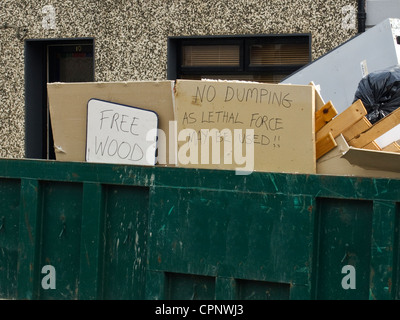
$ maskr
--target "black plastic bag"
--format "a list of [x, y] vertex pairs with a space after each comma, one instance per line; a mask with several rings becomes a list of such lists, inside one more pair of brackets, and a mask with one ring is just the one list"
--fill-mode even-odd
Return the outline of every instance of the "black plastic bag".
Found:
[[360, 99], [363, 103], [367, 111], [366, 117], [371, 123], [375, 123], [389, 114], [400, 106], [400, 65], [397, 65], [384, 70], [373, 72], [362, 78], [359, 84], [355, 94], [354, 102]]

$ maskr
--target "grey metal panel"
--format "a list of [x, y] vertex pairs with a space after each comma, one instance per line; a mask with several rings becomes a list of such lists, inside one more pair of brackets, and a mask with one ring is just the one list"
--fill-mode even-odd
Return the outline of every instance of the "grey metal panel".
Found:
[[383, 21], [388, 18], [400, 18], [400, 0], [366, 0], [366, 12], [367, 10], [366, 23], [367, 27], [375, 26]]
[[387, 19], [378, 25], [355, 37], [311, 63], [282, 81], [282, 83], [287, 83], [303, 85], [309, 84], [312, 81], [321, 87], [321, 95], [325, 102], [331, 100], [339, 113], [343, 111], [353, 103], [355, 92], [363, 75], [361, 67], [361, 63], [365, 61], [369, 73], [389, 67], [400, 63], [400, 46], [397, 42], [397, 37], [400, 36], [400, 19]]

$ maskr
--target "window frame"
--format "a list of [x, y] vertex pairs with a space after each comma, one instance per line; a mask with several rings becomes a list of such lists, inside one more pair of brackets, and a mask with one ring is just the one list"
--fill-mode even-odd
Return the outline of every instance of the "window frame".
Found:
[[[220, 75], [258, 75], [274, 73], [292, 73], [305, 66], [304, 64], [288, 65], [258, 66], [250, 66], [250, 49], [252, 44], [275, 43], [308, 43], [308, 48], [309, 54], [307, 63], [312, 62], [312, 57], [311, 44], [312, 40], [311, 33], [295, 33], [293, 34], [268, 34], [246, 35], [189, 36], [176, 36], [168, 38], [167, 77], [168, 80], [175, 80], [183, 76]], [[186, 45], [226, 45], [239, 45], [240, 65], [237, 67], [206, 67], [202, 66], [196, 67], [185, 67], [181, 65], [182, 59], [182, 48]]]

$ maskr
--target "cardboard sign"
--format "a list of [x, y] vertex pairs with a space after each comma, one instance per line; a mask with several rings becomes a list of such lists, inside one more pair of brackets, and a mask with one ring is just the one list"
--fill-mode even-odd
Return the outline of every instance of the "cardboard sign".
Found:
[[[173, 105], [173, 97], [172, 90], [174, 83], [173, 81], [131, 81], [127, 82], [95, 82], [73, 83], [47, 83], [50, 112], [56, 159], [60, 161], [85, 161], [87, 122], [87, 104], [90, 99], [93, 98], [136, 107], [156, 112], [158, 116], [158, 127], [165, 133], [166, 137], [170, 136], [170, 122], [174, 120]], [[175, 166], [175, 152], [168, 152], [170, 148], [169, 141], [174, 139], [162, 139], [159, 134], [157, 143], [158, 151], [158, 160], [163, 160], [161, 151], [167, 150], [167, 157], [162, 165], [165, 166]]]
[[90, 162], [138, 165], [155, 165], [156, 159], [156, 147], [157, 137], [158, 117], [155, 112], [138, 108], [106, 101], [96, 99], [92, 99], [88, 101], [87, 110], [87, 130], [86, 153], [86, 161]]
[[233, 81], [207, 81], [177, 80], [175, 87], [175, 117], [177, 121], [178, 141], [178, 165], [186, 167], [219, 169], [300, 173], [316, 173], [315, 136], [315, 88], [310, 85], [281, 85]]

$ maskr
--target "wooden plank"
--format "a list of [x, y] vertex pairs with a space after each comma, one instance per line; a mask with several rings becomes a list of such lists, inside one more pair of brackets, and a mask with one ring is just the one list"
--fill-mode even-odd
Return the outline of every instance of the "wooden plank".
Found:
[[361, 133], [369, 129], [372, 125], [370, 121], [364, 116], [362, 118], [349, 128], [343, 132], [342, 133], [342, 134], [346, 140], [346, 141], [350, 142], [349, 141]]
[[316, 141], [316, 158], [317, 160], [331, 150], [337, 146], [337, 144], [331, 132], [329, 132], [326, 136]]
[[349, 107], [333, 119], [321, 129], [316, 133], [316, 139], [317, 141], [322, 138], [326, 136], [330, 131], [335, 138], [344, 131], [350, 127], [355, 123], [367, 114], [367, 112], [361, 100], [358, 100]]
[[374, 150], [381, 151], [382, 150], [379, 146], [375, 141], [371, 141], [371, 142], [362, 148], [363, 149]]
[[395, 152], [400, 153], [400, 145], [396, 142], [394, 142], [390, 144], [381, 150], [388, 152]]
[[363, 132], [355, 137], [350, 141], [350, 145], [358, 148], [362, 148], [388, 131], [400, 123], [400, 107], [387, 116], [375, 123], [374, 125], [364, 132]]
[[315, 131], [317, 132], [324, 126], [334, 118], [338, 113], [331, 101], [328, 101], [324, 106], [315, 113], [315, 120], [316, 122], [315, 127]]

